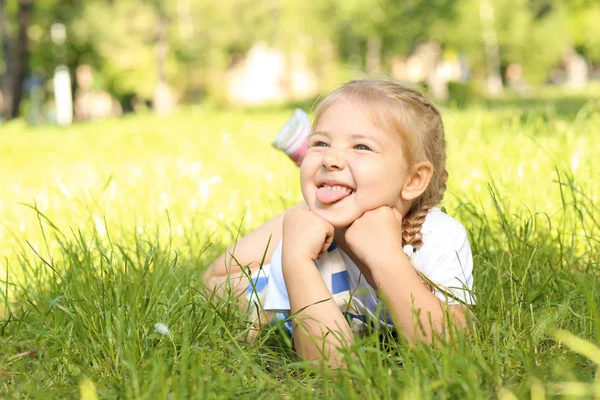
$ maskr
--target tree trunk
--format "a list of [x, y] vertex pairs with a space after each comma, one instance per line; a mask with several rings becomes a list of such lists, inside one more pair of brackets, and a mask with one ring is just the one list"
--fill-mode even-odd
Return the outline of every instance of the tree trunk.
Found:
[[7, 59], [9, 42], [8, 33], [6, 22], [5, 0], [0, 0], [0, 35], [2, 39], [2, 49], [4, 58], [6, 63], [8, 63]]
[[489, 93], [493, 95], [499, 95], [503, 89], [500, 67], [500, 54], [495, 26], [494, 8], [490, 0], [482, 0], [480, 4], [480, 15], [482, 26], [482, 33], [487, 61], [487, 88]]
[[582, 89], [588, 82], [589, 69], [585, 57], [580, 54], [572, 47], [570, 47], [563, 58], [563, 62], [565, 66], [567, 78], [566, 84], [568, 88], [577, 89]]
[[161, 13], [158, 18], [156, 29], [156, 36], [155, 47], [157, 66], [157, 70], [158, 78], [159, 82], [166, 82], [166, 66], [165, 68], [167, 53], [168, 52], [167, 33], [168, 23], [165, 15]]
[[5, 4], [5, 0], [0, 0], [0, 34], [2, 41], [2, 53], [5, 65], [5, 69], [4, 74], [0, 76], [0, 116], [9, 117], [8, 106], [11, 103], [9, 85], [12, 68], [12, 60], [10, 48], [10, 42], [8, 34], [7, 22]]
[[0, 0], [0, 32], [2, 36], [2, 47], [6, 68], [0, 87], [3, 95], [3, 107], [0, 111], [6, 119], [16, 118], [19, 114], [19, 108], [23, 95], [23, 91], [24, 83], [29, 62], [29, 50], [28, 29], [31, 22], [33, 11], [33, 0], [19, 0], [17, 17], [18, 23], [18, 33], [16, 46], [11, 46], [6, 20], [5, 0]]
[[190, 0], [177, 0], [177, 6], [178, 26], [179, 30], [180, 38], [185, 41], [192, 40], [194, 35], [194, 25], [192, 15], [192, 11], [191, 7]]
[[159, 14], [156, 27], [156, 39], [155, 44], [156, 60], [157, 74], [158, 78], [153, 97], [153, 108], [155, 113], [163, 115], [171, 113], [174, 108], [174, 100], [173, 95], [167, 81], [166, 65], [168, 52], [168, 43], [167, 39], [168, 27], [168, 21], [167, 17], [162, 10], [159, 10]]
[[380, 37], [373, 36], [368, 38], [367, 45], [367, 69], [368, 73], [378, 75], [381, 71], [381, 55], [382, 41]]
[[20, 104], [23, 94], [23, 87], [29, 63], [29, 50], [28, 29], [31, 22], [33, 11], [33, 0], [19, 0], [18, 17], [18, 25], [19, 23], [17, 46], [14, 70], [14, 74], [12, 78], [12, 102], [10, 112], [11, 119], [18, 117]]

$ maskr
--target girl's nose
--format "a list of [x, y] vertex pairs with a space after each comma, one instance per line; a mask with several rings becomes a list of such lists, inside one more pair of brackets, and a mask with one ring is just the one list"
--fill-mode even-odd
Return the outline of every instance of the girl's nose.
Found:
[[332, 170], [339, 170], [343, 169], [346, 165], [346, 160], [344, 156], [342, 151], [336, 150], [330, 148], [325, 154], [322, 161], [322, 165], [326, 168]]

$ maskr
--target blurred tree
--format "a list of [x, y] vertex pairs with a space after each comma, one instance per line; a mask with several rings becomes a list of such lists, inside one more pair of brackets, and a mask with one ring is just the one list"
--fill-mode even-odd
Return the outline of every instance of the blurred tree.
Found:
[[143, 99], [151, 99], [157, 80], [156, 55], [154, 49], [156, 34], [156, 9], [150, 4], [137, 0], [121, 0], [113, 2], [101, 1], [88, 1], [83, 4], [80, 17], [72, 21], [71, 25], [73, 40], [79, 43], [86, 43], [98, 56], [92, 65], [96, 70], [95, 79], [113, 93], [120, 94], [132, 93]]
[[[2, 62], [0, 65], [0, 77], [4, 77], [7, 69], [7, 66], [10, 61], [10, 49], [9, 51], [10, 43], [8, 31], [7, 20], [6, 12], [7, 13], [5, 0], [0, 0], [0, 36], [2, 44], [1, 49], [2, 53]], [[0, 91], [3, 87], [3, 85], [0, 85]], [[0, 105], [0, 112], [2, 108]]]
[[[486, 68], [494, 47], [501, 71], [511, 64], [519, 64], [529, 82], [535, 84], [544, 82], [569, 49], [574, 49], [591, 63], [600, 63], [600, 1], [593, 0], [487, 0], [494, 12], [494, 20], [486, 22], [481, 17], [481, 0], [323, 0], [317, 3], [294, 0], [220, 0], [218, 7], [210, 0], [45, 0], [34, 4], [34, 0], [0, 1], [0, 32], [2, 36], [1, 87], [8, 101], [3, 113], [12, 116], [17, 112], [26, 69], [48, 80], [52, 77], [58, 56], [73, 72], [78, 65], [89, 64], [96, 70], [94, 85], [115, 95], [125, 104], [134, 96], [143, 101], [152, 99], [158, 86], [167, 84], [185, 101], [199, 101], [207, 95], [215, 95], [222, 91], [225, 72], [243, 58], [256, 42], [264, 42], [287, 53], [290, 63], [307, 58], [325, 86], [345, 80], [345, 65], [353, 66], [352, 77], [358, 69], [376, 74], [388, 70], [388, 61], [395, 55], [407, 56], [422, 42], [435, 40], [448, 52], [467, 55], [474, 79], [483, 79], [490, 74]], [[65, 54], [60, 54], [49, 39], [49, 28], [55, 22], [65, 23], [68, 35]], [[495, 44], [488, 42], [486, 57], [485, 31], [496, 33]]]
[[86, 2], [79, 18], [71, 23], [78, 42], [87, 42], [98, 56], [98, 74], [112, 92], [123, 94], [131, 93], [142, 99], [151, 99], [158, 82], [168, 83], [184, 95], [189, 94], [191, 87], [200, 87], [202, 91], [217, 91], [222, 84], [222, 73], [231, 64], [231, 56], [237, 53], [244, 54], [257, 40], [268, 40], [274, 36], [275, 17], [276, 9], [250, 0], [222, 0], [216, 8], [213, 2], [206, 0], [180, 0], [176, 1], [154, 0], [148, 3], [137, 0], [121, 0], [117, 2], [95, 1]]
[[[566, 2], [558, 0], [489, 0], [494, 12], [494, 28], [496, 32], [500, 61], [502, 68], [514, 63], [522, 66], [525, 75], [532, 84], [543, 83], [549, 76], [552, 70], [558, 66], [567, 50], [572, 47], [576, 49], [593, 62], [600, 62], [600, 26], [597, 22], [600, 18], [600, 3], [596, 0], [575, 0]], [[452, 21], [446, 20], [437, 21], [430, 31], [431, 37], [443, 43], [447, 48], [456, 50], [467, 55], [475, 77], [484, 78], [487, 74], [487, 61], [483, 37], [481, 33], [484, 29], [479, 14], [480, 0], [461, 0], [456, 3], [456, 19]]]
[[[28, 32], [30, 51], [29, 71], [37, 77], [47, 81], [53, 78], [56, 66], [60, 64], [66, 65], [73, 76], [78, 65], [85, 63], [95, 65], [99, 63], [100, 58], [90, 42], [77, 36], [73, 30], [73, 23], [81, 17], [83, 0], [45, 0], [35, 2], [35, 10]], [[52, 41], [50, 33], [51, 28], [54, 23], [62, 23], [66, 29], [66, 40], [64, 45], [58, 46]], [[74, 84], [71, 90], [75, 91], [78, 88]], [[76, 84], [75, 79], [70, 80]], [[88, 2], [96, 0], [85, 0]], [[46, 86], [51, 89], [51, 85]]]
[[[498, 11], [498, 20], [499, 43], [502, 54], [502, 64], [505, 68], [509, 64], [513, 63], [522, 65], [525, 74], [530, 82], [537, 84], [544, 82], [553, 68], [559, 63], [568, 43], [568, 33], [563, 15], [549, 2], [537, 1], [538, 6], [534, 8], [528, 0], [494, 0]], [[558, 1], [552, 3], [558, 4]]]
[[290, 63], [294, 62], [295, 55], [300, 54], [306, 56], [311, 66], [317, 72], [320, 84], [327, 87], [339, 83], [340, 78], [335, 70], [338, 65], [338, 57], [337, 50], [334, 44], [335, 38], [338, 12], [336, 0], [325, 0], [318, 2], [302, 2], [294, 0], [279, 0], [277, 16], [269, 41], [272, 45], [285, 51], [290, 59]]
[[16, 16], [17, 22], [17, 37], [15, 42], [10, 38], [6, 15], [7, 16], [5, 0], [0, 0], [0, 31], [2, 35], [3, 49], [3, 54], [5, 69], [2, 79], [3, 107], [1, 111], [4, 118], [9, 119], [16, 118], [19, 114], [20, 105], [23, 95], [23, 90], [26, 74], [29, 67], [29, 45], [28, 30], [32, 19], [33, 9], [33, 0], [18, 0]]
[[591, 62], [600, 63], [600, 2], [597, 0], [571, 0], [567, 2], [559, 2], [557, 8], [567, 14], [567, 30], [569, 34], [570, 44], [578, 51], [585, 55]]
[[202, 97], [208, 92], [218, 96], [223, 89], [223, 73], [235, 60], [244, 56], [255, 42], [263, 40], [271, 42], [279, 9], [270, 3], [245, 0], [222, 0], [216, 8], [211, 0], [180, 0], [171, 4], [172, 11], [176, 16], [176, 24], [170, 32], [170, 42], [177, 67], [173, 82], [174, 86], [189, 99], [197, 99]]
[[340, 3], [334, 23], [338, 27], [336, 40], [341, 44], [340, 51], [343, 57], [353, 64], [366, 67], [367, 71], [377, 73], [382, 70], [382, 62], [390, 56], [398, 54], [407, 55], [418, 43], [426, 41], [430, 36], [430, 30], [439, 23], [451, 21], [454, 17], [454, 7], [456, 2], [449, 0], [405, 0], [400, 2], [393, 0], [349, 0]]

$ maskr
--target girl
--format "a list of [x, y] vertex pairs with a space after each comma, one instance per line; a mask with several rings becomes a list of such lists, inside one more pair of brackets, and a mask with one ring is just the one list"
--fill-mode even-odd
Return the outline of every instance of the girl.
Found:
[[[331, 364], [339, 366], [339, 355], [332, 350], [352, 342], [354, 333], [366, 328], [366, 321], [394, 327], [412, 341], [429, 342], [452, 326], [466, 327], [466, 304], [475, 304], [472, 294], [472, 255], [464, 226], [434, 207], [441, 201], [445, 188], [445, 141], [442, 121], [438, 109], [419, 93], [390, 80], [361, 80], [347, 83], [327, 96], [317, 108], [307, 150], [300, 168], [302, 194], [306, 204], [298, 206], [275, 218], [244, 238], [210, 267], [206, 275], [209, 286], [216, 290], [227, 280], [238, 293], [248, 288], [250, 294], [259, 295], [264, 309], [263, 319], [272, 317], [268, 313], [288, 312], [292, 315], [294, 342], [297, 351], [305, 359], [328, 358]], [[260, 268], [258, 263], [269, 236], [279, 246], [269, 245], [265, 256], [271, 263]], [[240, 265], [248, 265], [254, 272], [250, 286], [242, 267], [231, 265], [232, 253]], [[250, 305], [254, 305], [256, 298], [249, 295]]]

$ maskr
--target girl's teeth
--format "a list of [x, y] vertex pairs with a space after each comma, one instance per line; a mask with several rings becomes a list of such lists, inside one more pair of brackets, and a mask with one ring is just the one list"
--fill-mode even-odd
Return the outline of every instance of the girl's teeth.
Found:
[[324, 185], [327, 189], [335, 191], [344, 191], [350, 193], [351, 191], [351, 189], [343, 186], [335, 185], [337, 186], [332, 186]]

